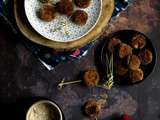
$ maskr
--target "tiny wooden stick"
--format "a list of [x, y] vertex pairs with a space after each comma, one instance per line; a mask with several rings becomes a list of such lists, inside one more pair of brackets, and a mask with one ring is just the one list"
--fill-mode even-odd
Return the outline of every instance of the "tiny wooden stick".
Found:
[[78, 83], [82, 82], [82, 80], [71, 81], [65, 82], [63, 81], [66, 79], [62, 79], [62, 80], [58, 85], [57, 87], [60, 89], [61, 89], [66, 85]]

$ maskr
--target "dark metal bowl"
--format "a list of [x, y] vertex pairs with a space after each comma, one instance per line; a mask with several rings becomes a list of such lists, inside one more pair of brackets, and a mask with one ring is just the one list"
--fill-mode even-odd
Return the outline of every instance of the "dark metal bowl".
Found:
[[139, 83], [145, 80], [152, 72], [155, 66], [156, 62], [156, 51], [151, 41], [147, 36], [140, 32], [133, 30], [122, 30], [118, 31], [110, 35], [106, 38], [105, 39], [104, 45], [102, 46], [101, 55], [101, 60], [103, 71], [106, 71], [106, 66], [108, 63], [108, 61], [106, 59], [106, 54], [110, 54], [109, 53], [107, 49], [108, 41], [113, 38], [117, 38], [121, 40], [124, 43], [129, 44], [129, 43], [131, 39], [135, 34], [139, 34], [143, 35], [146, 39], [146, 45], [147, 46], [143, 47], [148, 49], [152, 52], [153, 58], [153, 59], [151, 63], [147, 65], [142, 65], [141, 63], [141, 68], [144, 72], [144, 76], [143, 80], [139, 81], [133, 83], [129, 77], [130, 76], [122, 76], [124, 77], [117, 75], [114, 71], [114, 80], [115, 84], [120, 85], [131, 85]]

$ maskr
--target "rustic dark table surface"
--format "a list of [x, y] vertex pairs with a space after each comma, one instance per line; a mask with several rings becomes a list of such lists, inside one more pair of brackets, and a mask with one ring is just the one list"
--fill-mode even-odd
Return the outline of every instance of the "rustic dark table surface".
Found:
[[137, 30], [145, 34], [152, 40], [153, 44], [156, 49], [157, 53], [157, 62], [154, 70], [150, 76], [143, 82], [139, 84], [132, 86], [116, 86], [110, 91], [100, 89], [96, 89], [94, 92], [98, 95], [107, 93], [109, 97], [108, 103], [98, 118], [98, 120], [109, 120], [108, 118], [114, 114], [127, 113], [132, 116], [133, 120], [160, 120], [160, 53], [159, 55], [160, 47], [160, 0], [134, 0], [131, 6], [129, 6], [127, 10], [120, 14], [120, 16], [115, 20], [111, 20], [109, 24], [106, 28], [105, 32], [98, 41], [89, 51], [88, 55], [84, 57], [80, 60], [76, 62], [71, 62], [63, 63], [58, 65], [55, 70], [51, 71], [46, 70], [44, 66], [28, 51], [20, 41], [16, 39], [15, 35], [9, 30], [10, 28], [3, 22], [0, 23], [0, 110], [1, 120], [21, 120], [25, 119], [25, 112], [28, 106], [35, 100], [42, 98], [47, 98], [55, 101], [60, 106], [64, 113], [66, 120], [90, 120], [84, 116], [81, 111], [81, 107], [84, 103], [84, 102], [92, 97], [90, 94], [91, 90], [81, 85], [74, 85], [65, 87], [63, 90], [59, 91], [56, 87], [57, 83], [64, 77], [68, 80], [76, 80], [80, 72], [85, 70], [89, 68], [95, 68], [95, 49], [100, 40], [109, 34], [115, 31], [122, 29], [132, 29]]

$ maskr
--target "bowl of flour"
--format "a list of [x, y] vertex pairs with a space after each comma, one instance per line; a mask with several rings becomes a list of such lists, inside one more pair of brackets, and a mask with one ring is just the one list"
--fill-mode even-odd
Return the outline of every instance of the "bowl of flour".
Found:
[[51, 101], [47, 100], [41, 100], [37, 102], [32, 105], [31, 106], [28, 111], [26, 116], [26, 120], [63, 120], [63, 117], [62, 112], [58, 106], [58, 105]]

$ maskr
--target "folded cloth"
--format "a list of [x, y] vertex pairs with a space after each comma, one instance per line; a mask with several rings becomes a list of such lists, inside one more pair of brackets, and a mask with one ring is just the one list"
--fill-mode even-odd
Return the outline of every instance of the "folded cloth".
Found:
[[127, 0], [115, 0], [115, 7], [112, 17], [117, 16], [119, 16], [120, 12], [126, 10], [127, 6], [129, 5], [129, 1]]
[[[69, 61], [69, 60], [72, 61], [78, 60], [84, 56], [88, 53], [89, 48], [91, 48], [93, 43], [88, 44], [81, 48], [75, 49], [69, 52], [58, 52], [55, 50], [53, 50], [53, 49], [38, 45], [34, 43], [26, 41], [24, 41], [26, 46], [38, 59], [48, 70], [53, 70], [59, 63]], [[12, 24], [7, 18], [10, 18], [9, 11], [9, 6], [8, 4], [10, 0], [1, 0], [0, 3], [0, 16], [4, 16], [3, 17], [6, 21], [11, 27], [15, 33], [16, 34], [18, 35], [18, 33]], [[119, 15], [119, 13], [127, 8], [128, 4], [128, 0], [115, 0], [115, 8], [113, 13], [112, 18], [114, 18]]]

